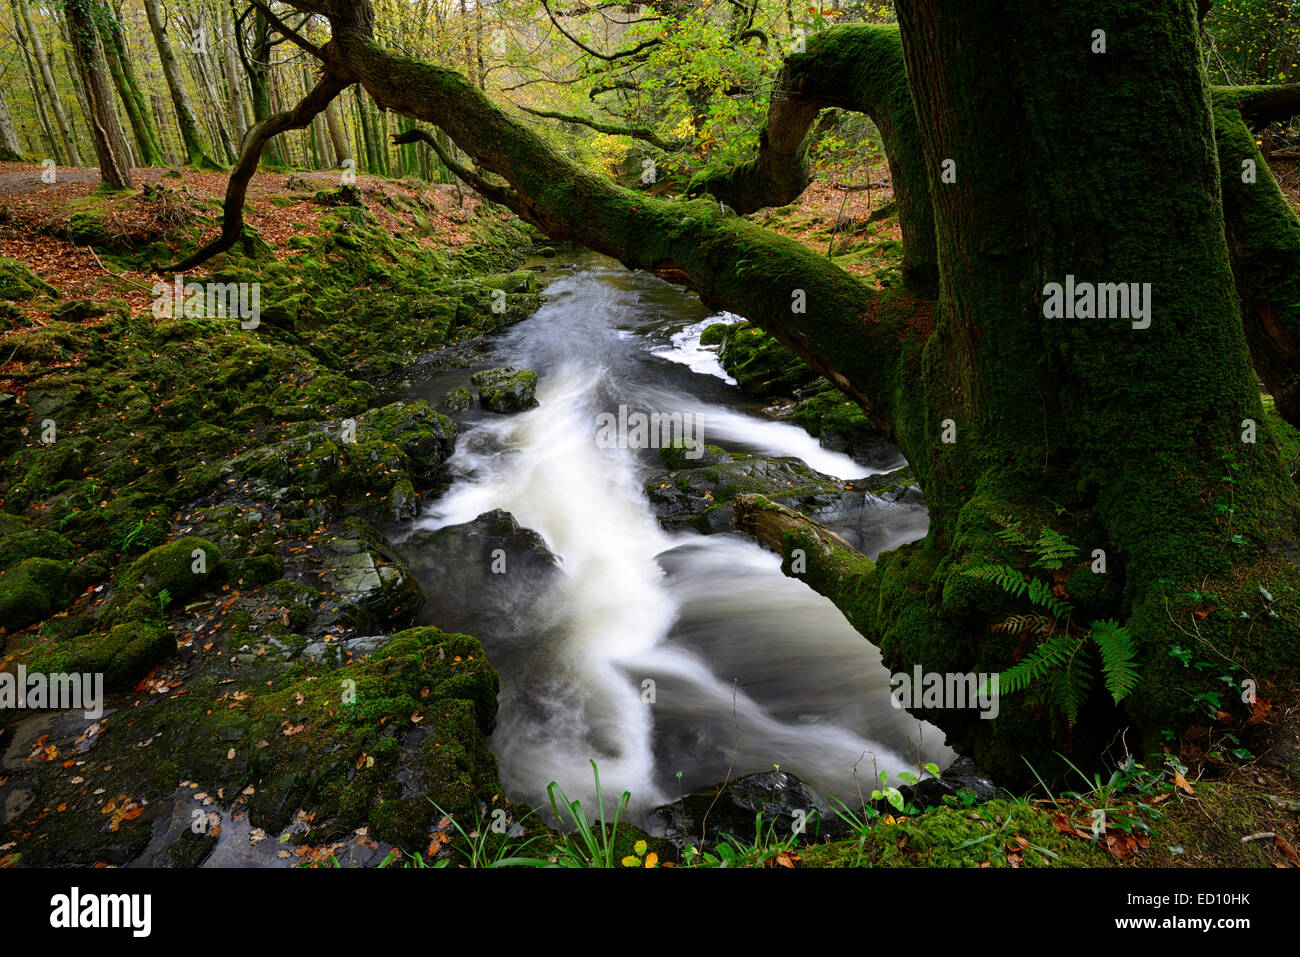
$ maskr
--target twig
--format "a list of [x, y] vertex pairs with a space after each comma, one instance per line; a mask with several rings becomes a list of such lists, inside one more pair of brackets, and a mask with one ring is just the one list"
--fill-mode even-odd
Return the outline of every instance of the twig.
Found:
[[105, 266], [95, 252], [93, 248], [89, 246], [85, 248], [90, 252], [96, 263], [106, 273], [115, 278], [152, 292], [152, 287], [143, 284], [124, 275], [114, 273]]
[[736, 702], [738, 679], [733, 679], [733, 721], [735, 728], [735, 740], [730, 764], [722, 786], [717, 792], [702, 818], [701, 823], [701, 854], [706, 838], [706, 826], [707, 818], [729, 783], [730, 777], [738, 751], [740, 731], [736, 711]]

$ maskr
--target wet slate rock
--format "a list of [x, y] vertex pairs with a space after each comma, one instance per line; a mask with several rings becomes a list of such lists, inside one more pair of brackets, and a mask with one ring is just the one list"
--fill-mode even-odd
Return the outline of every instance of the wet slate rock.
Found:
[[693, 793], [676, 802], [656, 808], [649, 817], [651, 824], [677, 846], [711, 847], [730, 834], [742, 840], [753, 840], [756, 814], [762, 813], [764, 830], [774, 822], [777, 835], [790, 835], [801, 818], [805, 823], [804, 834], [811, 840], [814, 836], [838, 838], [847, 832], [847, 826], [836, 816], [823, 811], [814, 792], [795, 775], [781, 770], [747, 775], [720, 788], [716, 787]]
[[[537, 532], [520, 526], [511, 513], [498, 509], [487, 512], [466, 523], [433, 530], [419, 530], [398, 546], [427, 599], [420, 622], [479, 635], [513, 633], [521, 623], [532, 619], [531, 608], [548, 591], [561, 573], [559, 561]], [[475, 596], [474, 602], [466, 602], [466, 596]]]
[[963, 789], [972, 791], [977, 802], [988, 801], [995, 796], [997, 789], [990, 777], [967, 756], [960, 756], [937, 778], [925, 778], [914, 785], [901, 785], [898, 789], [906, 801], [923, 810], [944, 805], [944, 797], [955, 796]]
[[480, 402], [489, 411], [505, 414], [523, 411], [535, 407], [539, 404], [536, 398], [537, 375], [531, 370], [517, 370], [510, 366], [477, 372], [470, 379], [478, 391]]
[[660, 474], [649, 481], [644, 488], [661, 526], [669, 530], [693, 528], [706, 534], [732, 531], [733, 501], [737, 493], [757, 493], [826, 524], [852, 523], [861, 515], [870, 496], [912, 504], [910, 468], [845, 482], [815, 471], [796, 458], [767, 458], [723, 453], [729, 461], [721, 462], [714, 457], [709, 463]]

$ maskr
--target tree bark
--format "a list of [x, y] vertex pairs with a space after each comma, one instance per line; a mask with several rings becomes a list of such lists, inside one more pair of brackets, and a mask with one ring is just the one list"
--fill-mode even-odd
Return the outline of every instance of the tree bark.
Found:
[[0, 161], [19, 162], [24, 159], [20, 143], [14, 127], [7, 101], [2, 91], [0, 91]]
[[26, 0], [11, 0], [25, 31], [44, 86], [49, 110], [53, 114], [64, 143], [69, 163], [75, 167], [83, 164], [71, 126], [64, 111], [43, 44], [39, 34], [36, 30]]
[[95, 24], [96, 15], [95, 0], [65, 0], [72, 48], [85, 84], [88, 103], [86, 118], [94, 140], [102, 182], [113, 189], [128, 189], [133, 187], [128, 147], [114, 108], [107, 77], [109, 72]]
[[137, 146], [140, 164], [144, 166], [160, 166], [166, 162], [165, 154], [151, 119], [147, 105], [140, 91], [122, 35], [122, 26], [116, 13], [106, 9], [103, 19], [98, 25], [108, 66], [114, 80]]
[[216, 169], [221, 168], [210, 156], [202, 133], [199, 127], [189, 95], [185, 88], [183, 76], [168, 34], [166, 22], [160, 0], [144, 0], [144, 5], [158, 52], [162, 71], [168, 87], [181, 136], [186, 163], [197, 168]]

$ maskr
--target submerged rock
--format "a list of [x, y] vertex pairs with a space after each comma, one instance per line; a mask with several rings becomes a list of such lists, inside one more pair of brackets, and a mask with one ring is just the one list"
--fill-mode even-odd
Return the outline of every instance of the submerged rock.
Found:
[[559, 561], [537, 532], [520, 526], [511, 514], [499, 509], [482, 514], [470, 522], [429, 531], [417, 531], [399, 547], [428, 600], [420, 620], [484, 636], [512, 633], [533, 620], [533, 604], [551, 588], [560, 571]]

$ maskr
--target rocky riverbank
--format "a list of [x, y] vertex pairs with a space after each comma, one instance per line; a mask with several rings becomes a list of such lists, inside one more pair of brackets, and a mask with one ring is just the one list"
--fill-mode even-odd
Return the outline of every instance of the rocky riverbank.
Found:
[[[0, 710], [0, 864], [53, 865], [287, 862], [336, 853], [365, 861], [391, 844], [422, 849], [440, 816], [506, 806], [485, 741], [496, 710], [497, 677], [476, 638], [413, 625], [425, 596], [381, 529], [412, 519], [456, 441], [456, 422], [424, 402], [393, 402], [390, 385], [412, 362], [454, 362], [472, 340], [530, 314], [539, 302], [531, 272], [515, 271], [535, 240], [517, 222], [485, 207], [461, 212], [462, 243], [440, 246], [423, 235], [440, 199], [394, 186], [372, 186], [346, 198], [289, 185], [271, 200], [312, 225], [279, 242], [251, 232], [242, 249], [220, 259], [202, 283], [258, 283], [261, 310], [253, 329], [230, 316], [158, 315], [139, 300], [152, 268], [200, 235], [203, 203], [184, 227], [149, 244], [111, 234], [124, 200], [89, 197], [51, 232], [51, 242], [73, 240], [113, 266], [87, 288], [64, 282], [47, 260], [0, 262], [0, 286], [11, 331], [5, 338], [4, 460], [0, 470], [0, 623], [5, 671], [104, 674], [102, 713]], [[21, 229], [22, 202], [13, 202], [2, 217], [8, 230]]]

